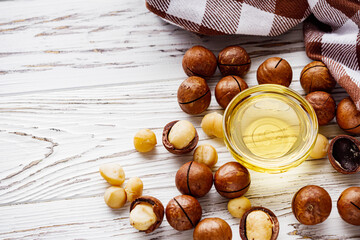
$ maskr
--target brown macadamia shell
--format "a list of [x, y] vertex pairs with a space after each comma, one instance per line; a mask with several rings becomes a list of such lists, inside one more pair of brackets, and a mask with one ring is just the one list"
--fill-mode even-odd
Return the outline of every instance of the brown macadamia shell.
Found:
[[248, 190], [250, 186], [250, 175], [247, 169], [238, 162], [228, 162], [220, 167], [216, 172], [214, 178], [214, 184], [217, 191], [221, 196], [225, 197], [230, 199], [239, 197], [245, 194]]
[[305, 98], [312, 106], [313, 107], [315, 111], [317, 116], [318, 122], [320, 126], [328, 124], [335, 116], [336, 110], [336, 105], [335, 101], [331, 95], [329, 93], [321, 91], [315, 91], [317, 92], [312, 92], [308, 94]]
[[302, 71], [300, 75], [300, 81], [301, 85], [305, 91], [306, 92], [308, 93], [316, 91], [321, 91], [330, 92], [335, 87], [336, 83], [336, 81], [334, 80], [325, 64], [319, 61], [313, 61], [305, 66]]
[[164, 214], [164, 208], [160, 200], [151, 196], [142, 196], [137, 198], [131, 203], [130, 208], [130, 212], [139, 204], [146, 203], [151, 205], [155, 214], [157, 218], [157, 220], [151, 227], [144, 231], [146, 233], [150, 233], [152, 232], [160, 226], [163, 220]]
[[195, 132], [195, 136], [194, 138], [185, 148], [181, 149], [176, 149], [170, 142], [168, 138], [169, 133], [171, 129], [179, 120], [177, 120], [169, 123], [164, 127], [162, 137], [162, 141], [165, 148], [170, 152], [174, 154], [178, 154], [179, 155], [188, 153], [192, 151], [196, 146], [199, 138], [197, 132]]
[[292, 79], [292, 75], [293, 75], [291, 66], [290, 65], [285, 59], [277, 57], [271, 57], [273, 58], [269, 58], [262, 63], [259, 67], [257, 71], [257, 80], [259, 84], [277, 84], [282, 85], [288, 87], [290, 86]]
[[237, 76], [232, 75], [224, 77], [217, 83], [217, 84], [215, 88], [215, 96], [218, 103], [221, 107], [225, 109], [232, 99], [239, 93], [244, 90], [248, 88], [248, 86], [244, 80], [241, 77]]
[[249, 71], [251, 64], [251, 60], [248, 54], [245, 49], [239, 46], [228, 46], [221, 51], [218, 56], [217, 63], [218, 61], [218, 66], [220, 71], [223, 76], [232, 75], [243, 76]]
[[217, 61], [216, 57], [213, 53], [213, 52], [206, 48], [202, 46], [193, 46], [193, 47], [189, 49], [186, 51], [182, 61], [182, 65], [185, 73], [189, 76], [199, 76], [205, 78], [209, 78], [215, 73], [217, 66]]
[[338, 105], [336, 113], [336, 120], [340, 128], [347, 132], [355, 134], [360, 134], [360, 111], [357, 110], [355, 105], [353, 101], [352, 101], [350, 97], [346, 97], [348, 98], [343, 99]]
[[179, 191], [183, 194], [190, 195], [196, 197], [196, 198], [205, 196], [210, 190], [212, 186], [213, 182], [213, 176], [212, 172], [209, 167], [204, 164], [199, 163], [192, 161], [187, 163], [186, 163], [177, 171], [175, 179], [176, 186]]
[[194, 230], [193, 235], [193, 239], [196, 240], [231, 240], [232, 238], [232, 232], [231, 228], [227, 222], [220, 218], [206, 218], [201, 221], [198, 224]]
[[278, 220], [275, 214], [270, 210], [266, 208], [262, 207], [252, 207], [246, 212], [245, 212], [240, 221], [239, 229], [240, 231], [240, 236], [242, 240], [251, 240], [253, 239], [248, 239], [246, 233], [246, 220], [249, 214], [253, 212], [254, 211], [262, 211], [267, 214], [272, 222], [273, 226], [272, 229], [272, 233], [271, 240], [276, 240], [278, 236], [280, 227], [279, 224]]
[[188, 78], [181, 83], [178, 89], [177, 95], [178, 103], [181, 109], [185, 112], [189, 114], [199, 114], [205, 111], [209, 107], [211, 100], [211, 92], [205, 80], [200, 77], [194, 76]]
[[328, 151], [328, 157], [329, 161], [334, 168], [336, 170], [341, 173], [346, 174], [352, 174], [356, 173], [360, 171], [360, 141], [353, 137], [346, 135], [339, 135], [333, 139], [330, 143]]
[[331, 198], [327, 191], [321, 187], [314, 185], [309, 185], [300, 189], [294, 196], [292, 202], [292, 210], [294, 215], [299, 222], [306, 225], [315, 225], [324, 222], [329, 216], [331, 212], [332, 207], [332, 203]]
[[358, 226], [360, 226], [360, 187], [350, 187], [343, 191], [339, 198], [337, 202], [337, 207], [339, 214], [343, 220], [350, 224]]
[[193, 228], [197, 225], [200, 220], [202, 216], [202, 209], [200, 204], [197, 199], [191, 196], [187, 195], [179, 195], [170, 200], [166, 208], [166, 217], [169, 224], [175, 229], [179, 231], [189, 230], [189, 229]]

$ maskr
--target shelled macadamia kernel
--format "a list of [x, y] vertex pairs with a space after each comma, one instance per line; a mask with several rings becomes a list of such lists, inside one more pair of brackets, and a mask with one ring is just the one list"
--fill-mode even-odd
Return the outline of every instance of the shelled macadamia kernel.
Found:
[[125, 179], [125, 174], [123, 169], [120, 164], [114, 163], [108, 163], [100, 166], [99, 171], [102, 177], [110, 184], [116, 186], [120, 186], [124, 183]]
[[127, 199], [129, 202], [133, 202], [134, 200], [142, 195], [143, 189], [143, 183], [140, 178], [136, 177], [134, 177], [129, 179], [125, 186], [125, 190], [127, 194]]

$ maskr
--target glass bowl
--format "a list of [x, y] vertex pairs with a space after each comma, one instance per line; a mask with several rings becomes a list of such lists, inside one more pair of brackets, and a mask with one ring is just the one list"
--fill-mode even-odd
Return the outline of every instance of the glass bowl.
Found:
[[308, 157], [316, 141], [318, 130], [318, 124], [315, 112], [310, 104], [301, 96], [295, 91], [281, 85], [269, 84], [264, 84], [249, 88], [236, 95], [228, 105], [225, 111], [223, 121], [224, 139], [228, 149], [236, 160], [247, 168], [260, 172], [275, 173], [281, 173], [299, 165]]

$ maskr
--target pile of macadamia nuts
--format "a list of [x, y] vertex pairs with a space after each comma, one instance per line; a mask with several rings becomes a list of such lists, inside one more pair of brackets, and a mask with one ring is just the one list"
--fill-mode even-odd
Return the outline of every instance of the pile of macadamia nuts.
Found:
[[[165, 207], [159, 200], [151, 196], [142, 196], [143, 185], [139, 178], [130, 178], [124, 189], [120, 187], [125, 179], [124, 171], [119, 164], [106, 164], [100, 167], [100, 174], [113, 186], [106, 190], [104, 198], [107, 205], [112, 208], [120, 208], [125, 204], [126, 200], [130, 201], [130, 224], [141, 232], [150, 233], [160, 226], [165, 215], [170, 226], [179, 231], [194, 229], [193, 238], [211, 240], [232, 239], [232, 230], [227, 222], [216, 217], [202, 219], [202, 207], [197, 199], [206, 195], [213, 186], [222, 197], [229, 199], [227, 207], [229, 212], [233, 217], [241, 219], [239, 225], [239, 233], [242, 240], [255, 240], [259, 239], [276, 240], [279, 233], [279, 223], [275, 214], [269, 209], [262, 207], [251, 207], [250, 200], [243, 196], [251, 186], [250, 172], [238, 162], [228, 162], [223, 165], [213, 174], [212, 169], [218, 161], [218, 155], [216, 149], [208, 143], [197, 147], [199, 136], [196, 129], [189, 120], [176, 120], [168, 123], [163, 129], [162, 138], [163, 145], [170, 153], [180, 155], [193, 152], [193, 160], [180, 167], [175, 175], [175, 186], [181, 194], [172, 198]], [[250, 70], [251, 60], [245, 49], [239, 46], [230, 46], [223, 49], [217, 57], [208, 49], [202, 46], [195, 46], [186, 51], [181, 65], [188, 76], [179, 86], [177, 96], [179, 106], [186, 114], [201, 114], [209, 107], [211, 99], [211, 91], [206, 81], [212, 77], [218, 67], [223, 77], [215, 86], [215, 99], [224, 110], [237, 94], [249, 87], [242, 77]], [[343, 99], [336, 108], [336, 104], [329, 92], [337, 85], [323, 62], [315, 61], [303, 67], [300, 77], [301, 85], [307, 94], [306, 99], [314, 108], [320, 125], [328, 124], [336, 115], [337, 124], [344, 130], [354, 134], [360, 134], [360, 115], [350, 97]], [[319, 134], [310, 156], [314, 158], [322, 158], [328, 155], [331, 165], [338, 171], [345, 174], [360, 172], [360, 143], [356, 138], [346, 135], [337, 136], [330, 143], [325, 136]], [[291, 204], [294, 216], [301, 224], [314, 225], [325, 221], [330, 214], [332, 206], [331, 198], [325, 189], [314, 185], [309, 185], [300, 189], [294, 196]], [[272, 57], [263, 62], [257, 70], [257, 79], [259, 84], [278, 84], [289, 87], [293, 77], [292, 67], [284, 58]], [[337, 203], [338, 212], [343, 220], [354, 225], [360, 225], [360, 187], [350, 187], [341, 194]], [[217, 112], [211, 112], [202, 117], [201, 126], [204, 133], [211, 137], [223, 138], [222, 122], [223, 116]], [[140, 152], [149, 152], [156, 146], [157, 142], [155, 133], [148, 129], [142, 129], [134, 136], [134, 148]]]

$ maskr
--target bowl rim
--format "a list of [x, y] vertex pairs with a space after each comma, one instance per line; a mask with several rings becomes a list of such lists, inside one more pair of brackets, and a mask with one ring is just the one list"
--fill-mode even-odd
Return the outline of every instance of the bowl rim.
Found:
[[[223, 120], [222, 126], [224, 134], [224, 141], [226, 145], [230, 152], [237, 161], [241, 164], [248, 168], [259, 172], [274, 173], [280, 173], [285, 172], [292, 168], [296, 167], [306, 160], [315, 144], [317, 137], [319, 128], [316, 114], [313, 108], [309, 102], [297, 92], [294, 90], [284, 86], [276, 84], [261, 84], [246, 89], [235, 96], [230, 102], [225, 110]], [[284, 95], [288, 97], [292, 97], [291, 101], [296, 102], [292, 99], [296, 99], [301, 104], [303, 108], [309, 115], [309, 119], [311, 120], [312, 126], [310, 143], [310, 147], [305, 151], [296, 159], [289, 164], [280, 166], [275, 168], [265, 168], [252, 163], [245, 159], [237, 149], [230, 139], [230, 133], [227, 132], [227, 124], [230, 114], [236, 105], [244, 99], [250, 95], [256, 93], [262, 93], [260, 92], [269, 93], [275, 93]]]

